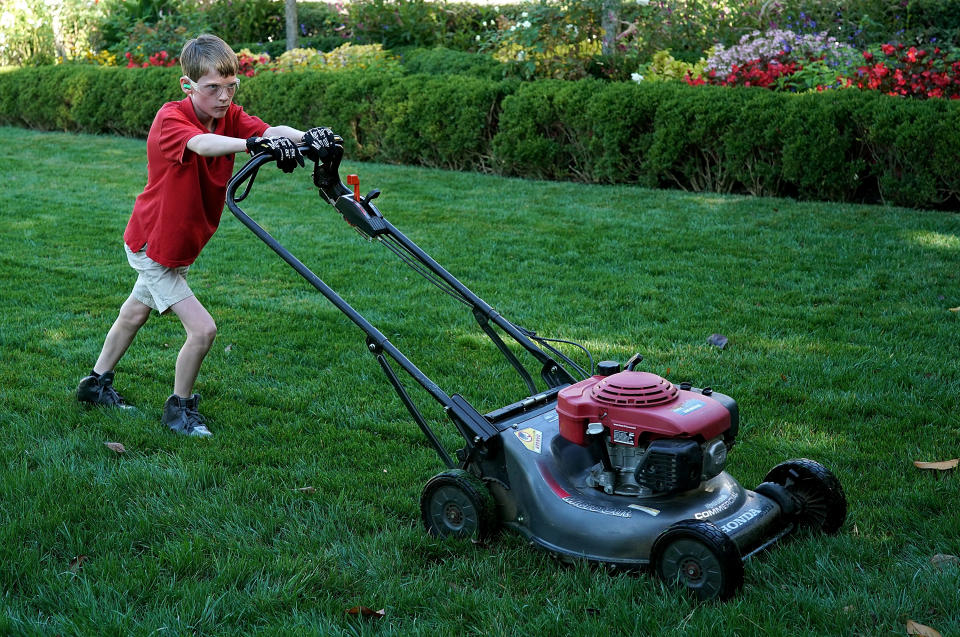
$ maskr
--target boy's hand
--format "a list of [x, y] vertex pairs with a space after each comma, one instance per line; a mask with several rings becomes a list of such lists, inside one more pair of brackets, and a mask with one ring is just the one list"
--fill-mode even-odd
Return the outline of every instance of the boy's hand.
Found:
[[339, 140], [342, 144], [342, 139], [337, 136], [329, 127], [315, 127], [308, 130], [303, 136], [301, 143], [311, 147], [307, 152], [308, 157], [315, 162], [327, 159], [330, 155], [332, 146]]
[[246, 140], [247, 151], [253, 154], [264, 152], [269, 153], [276, 161], [279, 168], [286, 173], [290, 173], [295, 169], [297, 164], [304, 167], [304, 160], [298, 148], [290, 139], [283, 137], [251, 137]]

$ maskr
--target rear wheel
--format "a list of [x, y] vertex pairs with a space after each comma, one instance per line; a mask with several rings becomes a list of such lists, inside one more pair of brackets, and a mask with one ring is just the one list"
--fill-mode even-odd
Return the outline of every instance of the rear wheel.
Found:
[[784, 487], [795, 500], [798, 506], [796, 517], [799, 526], [832, 534], [837, 532], [846, 518], [847, 502], [840, 482], [826, 467], [812, 460], [806, 459], [795, 459], [778, 464], [768, 472], [764, 481], [778, 484]]
[[494, 500], [485, 485], [480, 479], [464, 470], [456, 469], [440, 473], [427, 482], [423, 490], [420, 501], [421, 516], [427, 532], [434, 537], [452, 537], [484, 539], [491, 535], [496, 526], [496, 514]]
[[657, 575], [669, 584], [683, 586], [702, 600], [723, 600], [732, 597], [743, 585], [743, 566], [739, 550], [731, 538], [715, 525], [706, 521], [689, 520], [675, 523], [662, 533], [655, 543], [651, 556], [651, 562]]

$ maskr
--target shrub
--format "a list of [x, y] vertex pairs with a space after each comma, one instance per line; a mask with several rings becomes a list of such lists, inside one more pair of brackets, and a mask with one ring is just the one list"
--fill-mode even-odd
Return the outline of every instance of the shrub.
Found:
[[460, 75], [467, 75], [491, 79], [503, 79], [505, 68], [489, 54], [461, 52], [443, 47], [428, 48], [411, 48], [402, 52], [401, 61], [407, 73], [412, 74], [447, 75], [451, 74]]
[[600, 55], [602, 32], [599, 25], [598, 4], [594, 2], [578, 2], [569, 6], [546, 2], [526, 5], [527, 9], [512, 18], [504, 14], [498, 17], [496, 30], [490, 33], [488, 41], [484, 43], [483, 50], [491, 52], [494, 58], [507, 66], [511, 74], [524, 79], [543, 78], [579, 79], [589, 75], [588, 70], [594, 58]]
[[655, 52], [650, 62], [639, 66], [631, 78], [635, 81], [682, 80], [688, 77], [699, 77], [704, 73], [706, 65], [706, 59], [702, 59], [695, 63], [675, 59], [669, 50]]
[[960, 43], [960, 0], [910, 0], [906, 10], [906, 30], [919, 42], [928, 43], [932, 41], [955, 44]]
[[791, 193], [803, 198], [824, 198], [836, 201], [853, 201], [874, 196], [875, 184], [871, 183], [864, 159], [866, 149], [860, 133], [864, 124], [856, 106], [862, 102], [860, 93], [852, 91], [839, 91], [829, 94], [806, 93], [797, 95], [781, 94], [779, 102], [784, 112], [784, 120], [780, 132], [783, 149], [781, 160], [785, 182], [791, 184]]
[[490, 170], [492, 165], [490, 154], [490, 141], [495, 124], [495, 116], [504, 93], [501, 83], [469, 76], [454, 76], [440, 77], [414, 74], [392, 84], [378, 98], [378, 114], [384, 122], [381, 156], [384, 160], [399, 163], [420, 163], [428, 166], [459, 170]]
[[102, 45], [99, 25], [103, 23], [108, 13], [106, 5], [86, 0], [59, 0], [55, 2], [47, 0], [10, 0], [0, 3], [0, 66], [11, 65], [38, 65], [83, 58], [88, 52], [96, 52]]
[[346, 10], [345, 27], [351, 38], [363, 43], [380, 43], [390, 49], [406, 46], [429, 47], [440, 45], [466, 50], [476, 48], [475, 35], [481, 31], [483, 21], [492, 21], [496, 14], [494, 9], [457, 2], [417, 0], [352, 0]]
[[573, 83], [554, 80], [520, 84], [515, 93], [505, 98], [498, 131], [493, 141], [493, 148], [499, 170], [507, 174], [553, 179], [590, 178], [592, 172], [589, 167], [594, 157], [588, 147], [595, 123], [591, 121], [587, 112], [590, 97], [602, 89], [600, 80], [591, 79]]
[[157, 67], [130, 69], [84, 65], [58, 65], [12, 71], [0, 74], [0, 122], [36, 128], [96, 133], [110, 132], [134, 136], [145, 136], [159, 107], [167, 101], [182, 98], [178, 85], [179, 69]]
[[[335, 37], [342, 41], [344, 37], [338, 34], [346, 30], [345, 17], [348, 11], [341, 5], [335, 5], [325, 2], [297, 2], [297, 14], [300, 38]], [[323, 48], [312, 45], [313, 48]], [[305, 45], [302, 39], [301, 44]]]
[[[266, 121], [298, 126], [329, 125], [342, 134], [352, 159], [418, 163], [448, 168], [497, 171], [518, 176], [763, 194], [843, 201], [881, 201], [907, 206], [956, 208], [960, 203], [960, 176], [956, 171], [956, 148], [960, 147], [960, 103], [946, 100], [906, 100], [866, 91], [779, 93], [756, 88], [692, 87], [680, 82], [609, 82], [598, 80], [517, 82], [462, 76], [403, 75], [396, 69], [380, 74], [353, 69], [258, 74], [245, 80], [236, 99]], [[0, 123], [39, 128], [145, 136], [160, 104], [181, 98], [175, 67], [125, 68], [75, 64], [0, 71]]]
[[[228, 42], [244, 42], [285, 41], [285, 25], [284, 2], [275, 0], [204, 0], [182, 1], [181, 9], [176, 13], [181, 21], [195, 20], [203, 22], [209, 25], [208, 29]], [[298, 7], [305, 3], [300, 2]]]
[[347, 68], [372, 69], [387, 73], [399, 70], [399, 61], [379, 44], [365, 45], [353, 45], [348, 42], [327, 53], [313, 49], [300, 48], [286, 51], [270, 64], [269, 70], [282, 72], [308, 69], [325, 69], [330, 70]]
[[[704, 87], [692, 93], [682, 92], [666, 95], [656, 111], [653, 136], [647, 159], [648, 169], [660, 182], [676, 187], [723, 192], [733, 192], [737, 183], [734, 167], [725, 144], [728, 131], [741, 131], [739, 120], [750, 91], [728, 91], [728, 95], [720, 97], [712, 87]], [[750, 131], [751, 136], [758, 131]]]
[[125, 58], [129, 66], [160, 65], [151, 62], [151, 58], [164, 51], [167, 59], [177, 57], [188, 39], [197, 34], [211, 30], [201, 14], [191, 14], [187, 17], [170, 15], [161, 16], [153, 25], [143, 22], [136, 22], [125, 36], [125, 40], [117, 44], [111, 49], [112, 53]]

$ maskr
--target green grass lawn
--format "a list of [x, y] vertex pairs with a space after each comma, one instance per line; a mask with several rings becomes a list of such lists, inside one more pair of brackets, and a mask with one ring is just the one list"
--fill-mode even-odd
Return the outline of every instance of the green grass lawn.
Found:
[[[960, 315], [949, 310], [960, 305], [960, 216], [941, 212], [526, 181], [385, 165], [346, 164], [366, 189], [382, 188], [378, 206], [391, 221], [512, 321], [543, 334], [583, 342], [599, 361], [644, 353], [643, 369], [731, 394], [740, 405], [741, 430], [727, 470], [750, 489], [778, 462], [793, 457], [813, 457], [837, 473], [849, 499], [849, 519], [836, 537], [803, 536], [748, 561], [743, 593], [728, 603], [701, 605], [647, 575], [614, 575], [585, 566], [563, 566], [509, 533], [485, 545], [428, 538], [418, 520], [421, 486], [443, 467], [366, 351], [363, 334], [230, 215], [190, 272], [191, 285], [219, 323], [219, 335], [197, 382], [213, 440], [177, 438], [160, 424], [160, 407], [170, 392], [183, 329], [174, 317], [152, 317], [117, 370], [117, 387], [140, 410], [130, 415], [80, 408], [73, 395], [134, 280], [123, 254], [121, 234], [147, 174], [143, 141], [0, 128], [0, 352], [0, 634], [725, 635], [903, 635], [910, 619], [949, 635], [960, 635], [960, 566], [931, 564], [934, 554], [960, 555], [960, 487], [957, 472], [919, 471], [912, 462], [960, 457]], [[462, 393], [484, 412], [523, 397], [523, 388], [461, 306], [435, 290], [380, 246], [364, 241], [319, 199], [305, 170], [287, 176], [267, 166], [243, 207], [364, 314], [446, 391]], [[458, 444], [453, 427], [428, 401], [429, 415], [451, 450]], [[349, 616], [355, 605], [385, 610], [380, 619]], [[713, 332], [730, 339], [723, 351], [706, 343]], [[104, 442], [121, 442], [127, 453], [113, 453]]]

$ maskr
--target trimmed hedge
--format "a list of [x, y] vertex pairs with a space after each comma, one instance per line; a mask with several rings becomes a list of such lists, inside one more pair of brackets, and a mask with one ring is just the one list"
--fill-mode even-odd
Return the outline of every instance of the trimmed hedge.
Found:
[[[960, 104], [942, 100], [909, 100], [853, 90], [798, 94], [664, 82], [620, 83], [595, 80], [518, 82], [457, 75], [408, 75], [345, 70], [265, 73], [244, 80], [237, 101], [267, 121], [297, 126], [330, 125], [345, 138], [348, 156], [358, 159], [426, 165], [451, 169], [488, 171], [523, 177], [605, 183], [634, 183], [648, 186], [858, 202], [883, 202], [916, 207], [957, 209], [960, 196]], [[105, 132], [144, 137], [160, 104], [180, 97], [177, 68], [128, 69], [63, 65], [0, 71], [0, 124], [93, 133]]]

